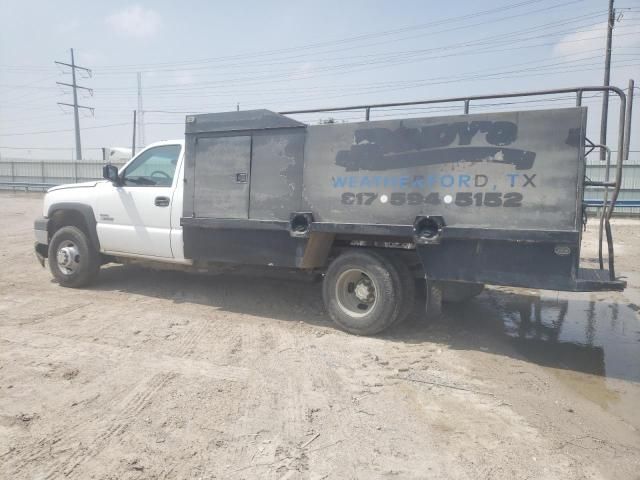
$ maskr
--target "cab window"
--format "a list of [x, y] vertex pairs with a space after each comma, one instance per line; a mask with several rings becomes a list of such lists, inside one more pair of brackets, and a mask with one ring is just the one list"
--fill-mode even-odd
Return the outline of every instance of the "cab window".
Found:
[[123, 181], [125, 186], [159, 186], [166, 187], [172, 185], [178, 159], [180, 154], [181, 145], [164, 145], [151, 148], [141, 154], [129, 165], [126, 168], [123, 175]]

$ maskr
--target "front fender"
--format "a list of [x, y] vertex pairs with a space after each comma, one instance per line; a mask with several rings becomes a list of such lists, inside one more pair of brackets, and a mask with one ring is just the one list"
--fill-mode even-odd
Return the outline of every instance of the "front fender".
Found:
[[55, 228], [57, 226], [54, 218], [57, 212], [74, 212], [79, 214], [82, 218], [86, 227], [87, 233], [92, 244], [97, 251], [100, 251], [100, 242], [97, 234], [96, 219], [92, 207], [85, 204], [73, 202], [61, 202], [57, 203], [53, 203], [48, 207], [47, 216], [49, 220], [49, 234], [52, 235], [51, 228]]

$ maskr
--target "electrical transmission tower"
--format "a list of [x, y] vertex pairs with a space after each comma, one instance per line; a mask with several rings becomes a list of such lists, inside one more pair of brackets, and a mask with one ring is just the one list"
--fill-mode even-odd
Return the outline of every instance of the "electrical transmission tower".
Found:
[[79, 109], [88, 109], [93, 115], [94, 109], [90, 107], [79, 105], [78, 100], [77, 90], [80, 89], [88, 91], [93, 96], [93, 89], [86, 87], [77, 85], [76, 78], [76, 70], [81, 70], [87, 73], [90, 77], [92, 73], [90, 69], [76, 65], [74, 58], [74, 51], [72, 47], [70, 50], [71, 58], [71, 64], [57, 61], [53, 63], [71, 68], [72, 83], [56, 82], [58, 84], [64, 86], [71, 87], [73, 91], [73, 104], [58, 102], [58, 105], [73, 107], [74, 111], [75, 134], [76, 152], [76, 160], [82, 160], [82, 154], [79, 119]]
[[137, 145], [140, 147], [145, 147], [144, 121], [144, 115], [142, 95], [142, 76], [140, 72], [138, 72], [137, 75], [138, 95], [137, 120], [138, 141]]

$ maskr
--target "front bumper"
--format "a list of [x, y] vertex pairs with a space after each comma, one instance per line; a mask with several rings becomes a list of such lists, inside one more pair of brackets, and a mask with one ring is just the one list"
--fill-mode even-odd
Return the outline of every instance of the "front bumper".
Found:
[[41, 244], [48, 245], [48, 225], [49, 219], [42, 217], [34, 220], [34, 231], [37, 242]]
[[34, 232], [36, 240], [34, 248], [36, 256], [40, 264], [44, 267], [44, 261], [48, 256], [48, 225], [49, 219], [42, 217], [34, 220]]

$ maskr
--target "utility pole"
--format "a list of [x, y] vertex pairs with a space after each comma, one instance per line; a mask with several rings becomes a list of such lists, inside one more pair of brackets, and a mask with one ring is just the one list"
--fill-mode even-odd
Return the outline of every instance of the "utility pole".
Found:
[[[609, 7], [608, 12], [606, 50], [604, 76], [603, 85], [608, 87], [610, 83], [611, 53], [612, 49], [612, 37], [615, 20], [614, 0], [609, 0]], [[608, 116], [609, 92], [605, 91], [603, 95], [603, 99], [601, 123], [600, 145], [607, 145], [607, 124]], [[606, 158], [606, 154], [605, 150], [601, 148], [600, 151], [600, 158], [603, 162]]]
[[136, 110], [134, 110], [133, 113], [133, 127], [132, 146], [132, 159], [135, 155], [136, 149]]
[[58, 102], [58, 105], [68, 106], [73, 107], [74, 111], [75, 136], [76, 152], [76, 161], [81, 160], [82, 158], [82, 154], [79, 119], [79, 109], [88, 109], [93, 115], [94, 109], [90, 107], [79, 105], [77, 97], [77, 90], [82, 89], [87, 91], [93, 96], [93, 90], [87, 87], [77, 85], [76, 78], [76, 70], [81, 70], [86, 72], [91, 77], [91, 70], [87, 68], [75, 65], [74, 52], [72, 47], [70, 50], [71, 58], [71, 64], [57, 61], [53, 63], [60, 65], [70, 67], [72, 76], [72, 83], [56, 82], [58, 84], [64, 86], [71, 87], [73, 91], [73, 104]]
[[631, 128], [632, 114], [634, 95], [635, 83], [633, 79], [629, 79], [627, 95], [626, 118], [625, 124], [624, 141], [624, 154], [623, 159], [627, 161], [629, 160], [630, 137], [631, 133]]
[[138, 128], [138, 146], [144, 147], [145, 143], [144, 126], [144, 115], [142, 95], [142, 79], [141, 74], [139, 71], [137, 74], [138, 96], [138, 106], [137, 110]]

